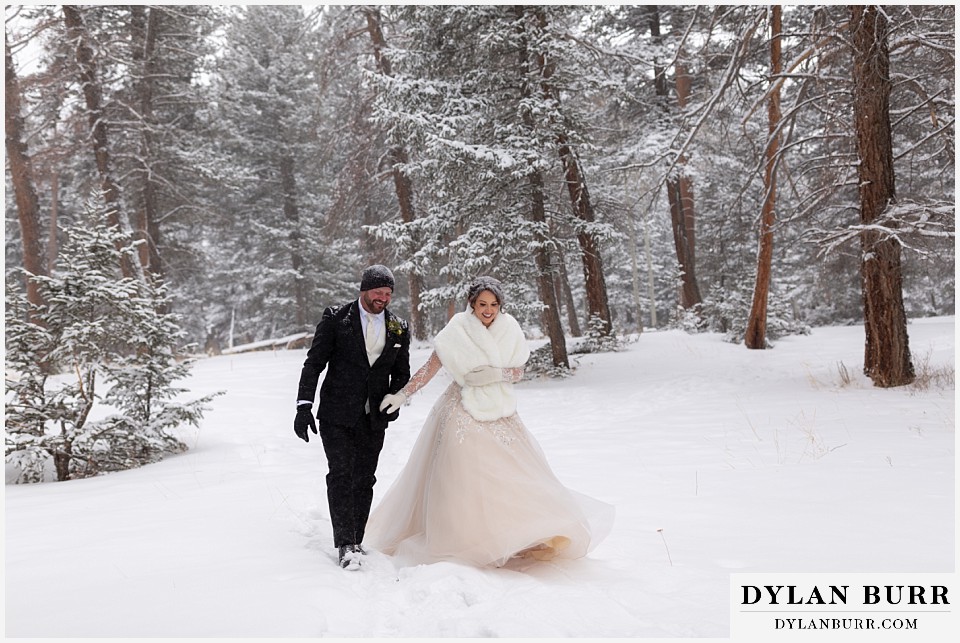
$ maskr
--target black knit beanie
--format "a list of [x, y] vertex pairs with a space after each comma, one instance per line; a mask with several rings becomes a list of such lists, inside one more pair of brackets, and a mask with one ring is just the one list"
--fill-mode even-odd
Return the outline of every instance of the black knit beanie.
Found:
[[369, 267], [363, 271], [361, 280], [360, 291], [365, 291], [384, 287], [388, 287], [394, 290], [395, 282], [394, 276], [390, 270], [385, 266], [377, 264]]

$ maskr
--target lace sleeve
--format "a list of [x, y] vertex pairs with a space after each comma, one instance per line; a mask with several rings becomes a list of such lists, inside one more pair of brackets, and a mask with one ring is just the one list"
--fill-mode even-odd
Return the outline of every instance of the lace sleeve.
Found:
[[411, 397], [428, 383], [441, 368], [441, 362], [435, 351], [433, 351], [426, 363], [413, 375], [401, 391], [408, 399]]
[[516, 383], [522, 380], [526, 368], [522, 367], [508, 367], [502, 369], [503, 376], [503, 380], [510, 383]]

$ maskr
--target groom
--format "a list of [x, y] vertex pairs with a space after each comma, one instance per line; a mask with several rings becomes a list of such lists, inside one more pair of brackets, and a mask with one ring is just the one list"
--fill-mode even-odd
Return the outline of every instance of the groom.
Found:
[[309, 442], [308, 428], [317, 434], [317, 427], [311, 410], [321, 372], [329, 366], [321, 387], [317, 417], [320, 422], [319, 432], [328, 463], [326, 486], [335, 545], [338, 549], [340, 567], [357, 570], [361, 563], [363, 537], [372, 502], [376, 468], [387, 424], [398, 417], [399, 410], [387, 415], [379, 410], [384, 395], [397, 393], [410, 379], [409, 352], [410, 337], [406, 322], [387, 310], [395, 284], [392, 272], [383, 265], [372, 265], [362, 272], [359, 300], [325, 309], [301, 372], [294, 429], [297, 436]]

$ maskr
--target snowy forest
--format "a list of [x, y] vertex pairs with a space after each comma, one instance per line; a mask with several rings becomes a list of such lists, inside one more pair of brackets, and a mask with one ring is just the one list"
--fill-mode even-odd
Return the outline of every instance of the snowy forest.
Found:
[[[591, 5], [337, 6], [83, 5], [7, 6], [5, 25], [6, 224], [5, 228], [7, 359], [21, 373], [19, 396], [28, 395], [27, 371], [37, 388], [69, 356], [91, 366], [61, 398], [76, 419], [88, 413], [98, 364], [113, 364], [114, 403], [129, 410], [123, 422], [158, 426], [198, 419], [199, 406], [173, 404], [176, 354], [211, 354], [265, 340], [307, 341], [324, 307], [356, 298], [360, 271], [375, 262], [393, 267], [398, 279], [392, 310], [409, 320], [415, 339], [426, 341], [462, 306], [466, 284], [477, 275], [490, 274], [506, 282], [508, 308], [533, 338], [545, 338], [544, 369], [569, 369], [567, 337], [585, 338], [588, 349], [654, 327], [719, 332], [748, 348], [768, 348], [774, 339], [825, 324], [865, 324], [867, 372], [880, 387], [904, 384], [912, 378], [906, 319], [954, 313], [954, 7], [930, 6]], [[65, 310], [86, 322], [64, 327]], [[53, 408], [41, 393], [33, 410]]]
[[[954, 310], [954, 8], [948, 5], [883, 7], [881, 41], [858, 45], [850, 6], [318, 6], [109, 6], [7, 6], [5, 38], [7, 163], [5, 252], [8, 278], [58, 273], [67, 228], [99, 217], [135, 240], [136, 254], [122, 269], [165, 286], [189, 340], [210, 353], [234, 345], [311, 331], [324, 307], [354, 297], [361, 268], [383, 262], [399, 274], [394, 308], [411, 321], [418, 339], [428, 338], [460, 304], [465, 282], [487, 272], [507, 282], [513, 312], [535, 333], [631, 332], [676, 324], [746, 335], [757, 289], [766, 290], [766, 337], [825, 323], [855, 323], [865, 316], [860, 262], [862, 232], [877, 227], [901, 249], [903, 302], [908, 316], [943, 314]], [[860, 216], [856, 112], [857, 46], [881, 47], [889, 69], [888, 115], [892, 147], [891, 195], [870, 222]]]

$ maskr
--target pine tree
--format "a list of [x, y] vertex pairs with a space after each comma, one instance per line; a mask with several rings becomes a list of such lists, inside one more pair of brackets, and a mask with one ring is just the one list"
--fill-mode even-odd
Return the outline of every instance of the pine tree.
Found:
[[188, 373], [190, 362], [178, 360], [177, 349], [183, 335], [173, 314], [157, 312], [167, 304], [165, 289], [117, 274], [121, 252], [131, 259], [137, 254], [134, 245], [109, 222], [91, 215], [89, 223], [68, 228], [57, 272], [51, 276], [34, 276], [45, 302], [33, 311], [37, 322], [28, 321], [25, 313], [29, 304], [8, 278], [7, 292], [6, 459], [17, 468], [20, 482], [37, 482], [54, 477], [61, 481], [140, 466], [187, 449], [174, 430], [182, 424], [198, 425], [206, 405], [215, 394], [184, 403], [178, 399], [186, 391], [173, 385]]
[[[143, 240], [139, 263], [161, 276], [191, 338], [212, 346], [306, 332], [324, 306], [355, 296], [358, 270], [370, 263], [387, 263], [399, 273], [422, 276], [424, 327], [434, 331], [462, 305], [462, 286], [478, 273], [493, 272], [509, 283], [512, 309], [530, 329], [540, 325], [543, 306], [557, 309], [572, 334], [587, 323], [588, 297], [579, 233], [592, 232], [601, 248], [611, 323], [632, 327], [643, 308], [657, 310], [657, 324], [676, 314], [679, 288], [694, 277], [703, 300], [696, 326], [741, 336], [757, 265], [757, 216], [764, 202], [767, 91], [781, 91], [776, 238], [771, 267], [769, 330], [863, 321], [857, 226], [849, 224], [859, 202], [851, 77], [849, 9], [839, 5], [784, 6], [781, 84], [768, 83], [770, 54], [762, 6], [656, 6], [660, 37], [654, 35], [651, 6], [381, 6], [379, 10], [391, 75], [378, 68], [365, 17], [368, 7], [327, 5], [305, 14], [301, 7], [250, 7], [87, 5], [82, 7], [22, 6], [6, 26], [15, 64], [20, 51], [38, 52], [19, 75], [23, 142], [28, 142], [39, 212], [37, 234], [49, 272], [56, 264], [62, 227], [80, 222], [85, 201], [112, 183], [121, 197], [118, 205]], [[952, 313], [955, 299], [954, 6], [948, 5], [889, 5], [890, 105], [897, 201], [883, 216], [902, 248], [903, 306], [908, 316]], [[36, 243], [19, 229], [12, 160], [8, 163], [5, 248], [8, 267], [36, 259]], [[518, 74], [517, 11], [525, 16], [533, 66], [527, 80], [547, 81], [524, 99]], [[587, 178], [596, 223], [577, 221], [570, 197], [570, 168]], [[414, 182], [416, 220], [398, 218], [398, 178]], [[533, 169], [542, 177], [543, 219], [534, 216]], [[416, 293], [401, 278], [394, 303], [400, 313]], [[91, 150], [91, 133], [110, 158], [104, 174]], [[683, 182], [696, 188], [696, 217], [688, 217]], [[547, 303], [545, 270], [552, 279], [557, 303]], [[674, 92], [690, 79], [685, 110]], [[574, 155], [557, 153], [561, 134]], [[68, 30], [64, 12], [82, 19]], [[87, 105], [99, 106], [92, 128]], [[402, 141], [407, 156], [389, 154]]]
[[[325, 234], [326, 222], [322, 210], [329, 205], [329, 196], [318, 195], [318, 190], [332, 186], [322, 164], [326, 142], [319, 137], [318, 41], [312, 17], [305, 15], [299, 6], [248, 6], [234, 10], [226, 30], [224, 47], [217, 76], [212, 79], [218, 93], [217, 130], [224, 162], [219, 219], [213, 240], [217, 259], [212, 271], [226, 286], [218, 286], [219, 324], [229, 323], [248, 341], [306, 330], [314, 324], [330, 292], [337, 292], [343, 264], [350, 266], [345, 274], [355, 275], [356, 240]], [[354, 212], [353, 234], [358, 235], [362, 220]]]
[[516, 50], [509, 11], [501, 7], [414, 7], [403, 10], [405, 49], [393, 48], [393, 75], [389, 79], [379, 74], [368, 77], [377, 89], [373, 118], [416, 150], [406, 169], [425, 188], [417, 195], [420, 208], [416, 222], [385, 222], [374, 229], [379, 236], [396, 247], [414, 272], [434, 276], [425, 280], [422, 302], [427, 309], [449, 313], [459, 311], [467, 283], [479, 274], [493, 273], [508, 284], [511, 314], [537, 319], [540, 307], [530, 280], [521, 277], [537, 273], [531, 254], [548, 227], [530, 221], [527, 175], [530, 164], [538, 165], [546, 152], [521, 123], [518, 84], [506, 82], [503, 77], [518, 79]]

